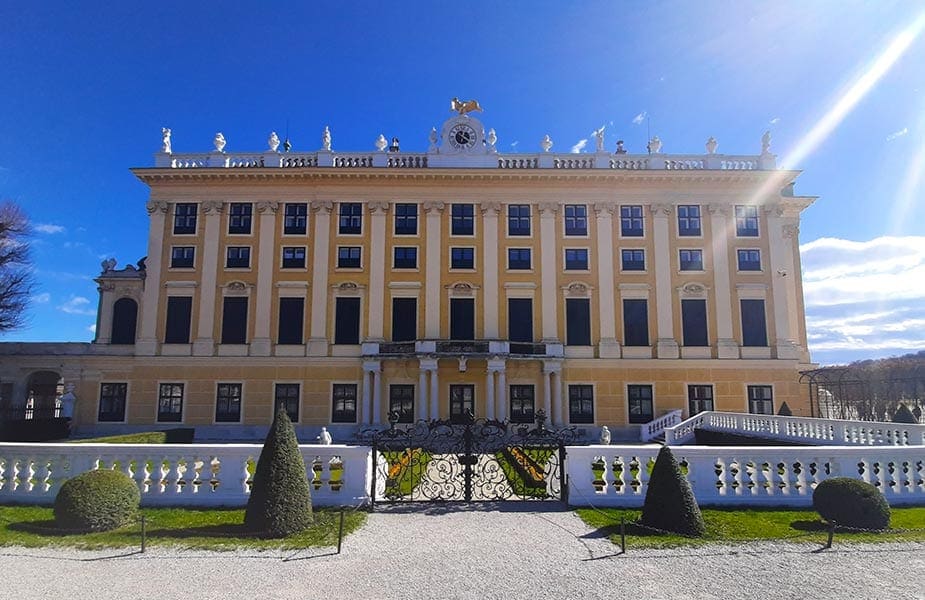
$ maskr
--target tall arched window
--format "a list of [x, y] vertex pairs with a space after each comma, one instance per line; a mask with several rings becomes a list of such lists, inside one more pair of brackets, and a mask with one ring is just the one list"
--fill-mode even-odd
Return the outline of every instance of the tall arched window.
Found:
[[136, 301], [130, 298], [121, 298], [113, 304], [113, 312], [111, 338], [111, 344], [135, 344], [137, 317], [137, 305]]

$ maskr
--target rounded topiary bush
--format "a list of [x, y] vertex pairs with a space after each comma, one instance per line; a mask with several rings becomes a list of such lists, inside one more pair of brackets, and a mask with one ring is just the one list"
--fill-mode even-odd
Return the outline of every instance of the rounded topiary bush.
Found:
[[54, 505], [55, 522], [61, 529], [92, 531], [103, 531], [118, 528], [128, 523], [136, 516], [140, 501], [140, 494], [138, 488], [132, 479], [121, 472], [110, 470], [95, 470], [80, 474], [66, 481], [57, 494]]
[[653, 467], [644, 503], [641, 520], [642, 525], [694, 537], [702, 536], [706, 529], [700, 509], [689, 483], [669, 448], [665, 445], [660, 451]]
[[848, 477], [836, 477], [824, 481], [818, 484], [813, 493], [813, 507], [823, 519], [830, 522], [834, 521], [838, 526], [880, 530], [888, 527], [890, 520], [890, 507], [885, 498], [876, 487], [868, 483]]

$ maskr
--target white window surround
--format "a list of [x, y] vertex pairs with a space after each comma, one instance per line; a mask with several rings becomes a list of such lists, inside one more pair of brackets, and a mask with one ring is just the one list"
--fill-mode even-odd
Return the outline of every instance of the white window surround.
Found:
[[[156, 424], [165, 423], [185, 423], [189, 393], [188, 381], [184, 380], [170, 379], [156, 380], [155, 389], [154, 416], [153, 422]], [[183, 386], [183, 392], [181, 404], [181, 416], [180, 421], [160, 421], [158, 417], [160, 402], [160, 390], [162, 384], [179, 384]]]
[[304, 382], [301, 380], [274, 380], [271, 382], [270, 395], [271, 400], [270, 423], [272, 424], [277, 409], [276, 400], [276, 388], [278, 384], [287, 385], [293, 384], [298, 385], [299, 393], [299, 419], [293, 423], [298, 424], [303, 422], [304, 413], [303, 412], [304, 407], [303, 404], [305, 388]]
[[[129, 413], [131, 392], [132, 382], [127, 380], [120, 381], [115, 378], [101, 378], [95, 382], [97, 391], [96, 418], [95, 422], [99, 424], [124, 424], [129, 422]], [[101, 396], [101, 385], [105, 383], [108, 384], [125, 384], [126, 388], [124, 413], [122, 421], [100, 421], [99, 419]]]
[[[233, 425], [243, 423], [245, 409], [246, 387], [246, 382], [242, 380], [240, 381], [216, 380], [214, 384], [212, 419], [212, 425]], [[218, 398], [218, 387], [220, 384], [241, 385], [240, 408], [239, 416], [237, 421], [218, 421], [216, 418]]]

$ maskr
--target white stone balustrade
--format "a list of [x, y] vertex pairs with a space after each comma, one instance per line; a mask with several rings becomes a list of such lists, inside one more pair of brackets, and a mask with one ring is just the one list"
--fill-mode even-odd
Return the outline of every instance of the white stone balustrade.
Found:
[[695, 440], [695, 430], [699, 429], [813, 445], [831, 444], [851, 446], [925, 446], [925, 425], [809, 418], [803, 417], [717, 412], [708, 411], [700, 413], [689, 419], [665, 430], [667, 445], [671, 446], [687, 444]]
[[648, 423], [642, 425], [640, 432], [641, 441], [645, 443], [649, 442], [659, 437], [665, 432], [667, 428], [672, 427], [678, 424], [682, 421], [682, 410], [675, 409], [656, 419]]
[[[700, 505], [811, 507], [813, 490], [818, 483], [830, 477], [843, 476], [862, 480], [877, 486], [891, 505], [925, 505], [925, 447], [853, 447], [821, 446], [797, 448], [789, 447], [724, 447], [685, 446], [673, 448], [674, 457], [687, 469], [687, 477]], [[567, 451], [568, 502], [574, 506], [617, 507], [642, 507], [646, 494], [650, 470], [660, 448], [652, 446], [568, 446]]]
[[[30, 444], [0, 443], [0, 502], [31, 504], [52, 504], [63, 481], [80, 473], [96, 469], [114, 469], [124, 472], [139, 485], [142, 506], [218, 506], [243, 507], [247, 501], [251, 477], [262, 448], [260, 444], [149, 444], [127, 445], [101, 444]], [[363, 446], [327, 445], [300, 445], [311, 485], [313, 504], [317, 506], [354, 506], [368, 502], [371, 479], [371, 448]]]

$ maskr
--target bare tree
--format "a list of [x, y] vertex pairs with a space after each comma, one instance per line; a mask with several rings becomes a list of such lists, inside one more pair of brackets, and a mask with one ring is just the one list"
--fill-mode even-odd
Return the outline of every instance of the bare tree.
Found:
[[10, 202], [5, 202], [0, 207], [0, 333], [9, 331], [24, 325], [27, 305], [33, 291], [34, 281], [30, 258], [30, 249], [28, 241], [30, 233], [28, 219], [18, 206]]

